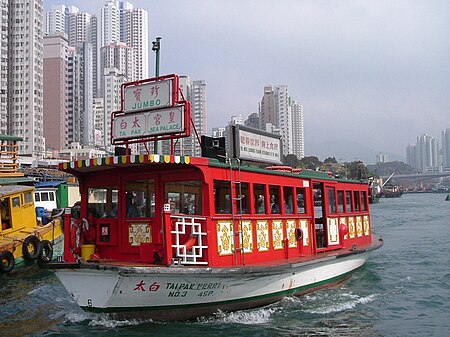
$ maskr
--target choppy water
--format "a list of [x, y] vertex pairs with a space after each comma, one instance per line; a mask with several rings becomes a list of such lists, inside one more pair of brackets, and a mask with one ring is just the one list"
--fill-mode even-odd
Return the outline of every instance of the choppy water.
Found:
[[366, 265], [355, 274], [343, 287], [322, 290], [300, 298], [288, 298], [276, 304], [263, 308], [233, 313], [226, 313], [189, 323], [161, 323], [112, 320], [102, 315], [85, 313], [72, 302], [62, 286], [51, 272], [32, 270], [20, 278], [0, 276], [0, 336], [54, 336], [58, 335], [69, 336], [194, 336], [379, 336], [447, 336], [450, 330], [450, 202], [446, 202], [443, 194], [410, 194], [394, 199], [382, 199], [379, 204], [372, 205], [372, 219], [376, 233], [383, 235], [385, 243], [382, 249], [374, 252]]

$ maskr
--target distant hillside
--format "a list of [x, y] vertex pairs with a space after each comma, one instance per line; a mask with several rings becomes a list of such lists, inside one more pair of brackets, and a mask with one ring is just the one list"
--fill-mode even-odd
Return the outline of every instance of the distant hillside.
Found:
[[[322, 161], [328, 157], [334, 157], [339, 162], [352, 162], [356, 160], [361, 160], [366, 164], [376, 164], [376, 155], [380, 152], [353, 141], [345, 139], [339, 139], [341, 140], [331, 141], [320, 143], [310, 143], [306, 142], [305, 147], [305, 152], [306, 156], [316, 156]], [[388, 153], [389, 161], [404, 161], [404, 158], [394, 154]]]

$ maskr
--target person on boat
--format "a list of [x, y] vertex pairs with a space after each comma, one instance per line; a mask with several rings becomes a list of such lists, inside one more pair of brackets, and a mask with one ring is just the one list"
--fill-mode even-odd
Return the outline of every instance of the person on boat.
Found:
[[264, 196], [262, 195], [258, 195], [257, 204], [257, 208], [256, 206], [257, 212], [257, 214], [264, 214], [265, 212], [265, 203]]
[[271, 213], [274, 214], [280, 214], [280, 208], [278, 202], [276, 202], [275, 195], [271, 195]]
[[127, 192], [126, 194], [127, 214], [127, 218], [135, 218], [140, 217], [140, 213], [135, 203], [133, 195], [131, 192]]

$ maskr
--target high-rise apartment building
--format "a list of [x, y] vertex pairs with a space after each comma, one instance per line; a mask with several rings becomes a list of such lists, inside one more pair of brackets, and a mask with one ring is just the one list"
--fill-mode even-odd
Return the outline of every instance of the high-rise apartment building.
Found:
[[100, 47], [108, 45], [111, 43], [118, 42], [120, 41], [120, 15], [119, 2], [116, 0], [107, 0], [101, 9], [100, 14]]
[[61, 32], [55, 35], [49, 35], [44, 37], [44, 42], [43, 65], [45, 76], [43, 81], [44, 103], [44, 134], [46, 141], [46, 149], [58, 150], [65, 149], [68, 145], [68, 110], [66, 98], [67, 92], [68, 43], [67, 34]]
[[9, 66], [9, 26], [9, 0], [0, 0], [2, 10], [0, 13], [1, 44], [0, 45], [0, 86], [1, 84], [0, 93], [0, 134], [8, 134], [8, 124], [12, 122], [8, 118], [8, 88]]
[[104, 90], [103, 94], [104, 102], [104, 110], [103, 135], [104, 137], [103, 142], [105, 147], [108, 148], [111, 146], [111, 116], [112, 112], [120, 109], [121, 105], [121, 86], [125, 81], [125, 76], [116, 68], [104, 68], [104, 84], [103, 86]]
[[443, 165], [443, 169], [446, 171], [450, 171], [450, 128], [449, 128], [444, 131], [442, 131], [442, 151]]
[[66, 21], [66, 16], [68, 12], [68, 7], [64, 5], [53, 5], [50, 10], [45, 13], [44, 34], [47, 35], [53, 35], [57, 33], [64, 32], [68, 33], [66, 24], [67, 20]]
[[124, 42], [134, 50], [134, 72], [133, 79], [138, 80], [149, 78], [149, 70], [148, 66], [149, 61], [148, 38], [148, 13], [145, 9], [133, 8], [131, 9], [125, 10], [120, 14], [123, 15], [122, 30], [122, 42]]
[[1, 90], [7, 90], [8, 96], [8, 129], [7, 133], [15, 136], [22, 137], [23, 141], [19, 143], [19, 154], [28, 155], [39, 158], [43, 156], [45, 146], [43, 116], [43, 13], [43, 0], [16, 0], [9, 2], [8, 39], [8, 63], [9, 70], [8, 85]]
[[304, 136], [304, 122], [303, 109], [303, 105], [293, 99], [290, 100], [290, 105], [292, 120], [292, 154], [296, 155], [297, 159], [301, 159], [305, 157]]
[[115, 68], [121, 73], [125, 76], [126, 81], [135, 81], [133, 65], [134, 66], [133, 58], [134, 54], [133, 48], [122, 42], [116, 42], [102, 47], [100, 51], [100, 69], [111, 68]]
[[264, 87], [264, 93], [259, 106], [259, 121], [260, 129], [270, 132], [277, 131], [282, 137], [283, 155], [294, 154], [300, 159], [304, 157], [304, 143], [303, 120], [303, 106], [291, 97], [289, 95], [287, 85], [282, 85], [274, 86], [270, 85]]
[[417, 141], [415, 147], [415, 163], [407, 163], [409, 164], [420, 172], [424, 173], [429, 172], [439, 172], [438, 143], [435, 138], [427, 134], [422, 135], [417, 137]]

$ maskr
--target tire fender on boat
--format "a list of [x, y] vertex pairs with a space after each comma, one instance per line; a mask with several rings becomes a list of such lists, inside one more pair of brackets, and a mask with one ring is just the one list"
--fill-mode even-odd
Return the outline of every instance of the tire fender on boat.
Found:
[[12, 271], [15, 265], [15, 260], [13, 254], [9, 251], [2, 251], [0, 255], [0, 273], [6, 274]]
[[79, 255], [81, 252], [81, 231], [82, 223], [80, 219], [75, 219], [77, 220], [73, 221], [71, 225], [70, 238], [71, 251], [75, 254]]
[[39, 262], [46, 263], [50, 262], [52, 260], [53, 256], [53, 248], [52, 243], [48, 240], [44, 240], [41, 242], [41, 246], [39, 256]]
[[[34, 260], [38, 258], [40, 251], [40, 242], [39, 238], [35, 235], [28, 235], [30, 236], [26, 237], [22, 245], [22, 254], [25, 259], [30, 260]], [[32, 250], [30, 250], [30, 247], [32, 247]]]

